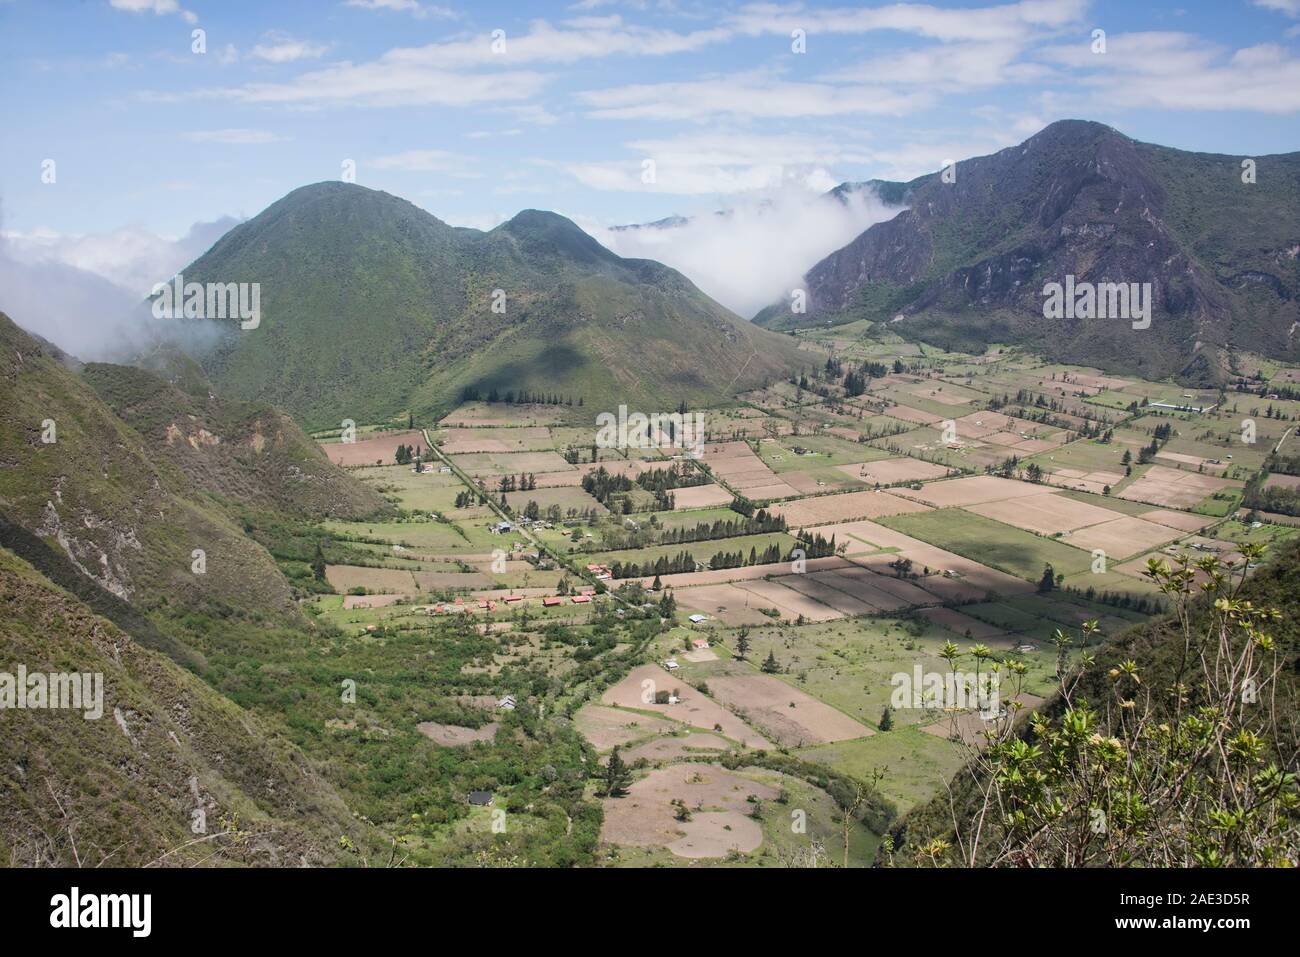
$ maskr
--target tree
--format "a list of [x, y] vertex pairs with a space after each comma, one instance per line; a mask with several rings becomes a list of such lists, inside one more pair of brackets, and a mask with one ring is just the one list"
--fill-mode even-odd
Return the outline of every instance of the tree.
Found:
[[619, 797], [624, 795], [631, 782], [631, 773], [619, 753], [619, 747], [615, 746], [604, 770], [604, 796], [609, 797]]
[[1037, 588], [1039, 593], [1047, 593], [1053, 590], [1056, 586], [1056, 575], [1052, 566], [1046, 565]]
[[316, 542], [315, 551], [311, 564], [312, 571], [316, 580], [322, 582], [326, 581], [326, 563], [320, 543]]
[[894, 723], [891, 707], [887, 704], [882, 713], [878, 726], [880, 731], [885, 732], [892, 730]]
[[774, 652], [770, 650], [768, 655], [761, 666], [761, 671], [770, 674], [775, 674], [780, 672], [780, 665], [774, 656]]
[[746, 659], [750, 645], [749, 638], [749, 630], [748, 626], [742, 626], [737, 634], [737, 652], [736, 656], [741, 659]]
[[671, 619], [675, 616], [676, 606], [675, 599], [670, 591], [665, 592], [659, 603], [659, 611], [660, 617], [667, 619]]
[[846, 777], [835, 779], [827, 789], [839, 809], [842, 835], [843, 867], [849, 867], [849, 845], [853, 826], [861, 809], [873, 792], [883, 776], [883, 772], [878, 768], [872, 771], [873, 780], [869, 783], [853, 778]]

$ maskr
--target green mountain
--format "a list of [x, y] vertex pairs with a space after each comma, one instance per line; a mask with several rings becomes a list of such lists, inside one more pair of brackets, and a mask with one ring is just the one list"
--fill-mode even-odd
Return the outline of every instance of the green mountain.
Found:
[[287, 513], [310, 519], [330, 518], [355, 519], [391, 509], [380, 493], [348, 476], [284, 413], [264, 403], [239, 403], [218, 398], [192, 367], [169, 380], [139, 368], [89, 362], [80, 373], [118, 417], [139, 433], [153, 452], [183, 473], [192, 486], [236, 507]]
[[[424, 720], [487, 721], [485, 713], [460, 701], [461, 696], [535, 687], [541, 675], [526, 667], [493, 676], [472, 666], [500, 649], [499, 638], [465, 618], [354, 636], [301, 609], [296, 598], [320, 588], [308, 565], [319, 546], [329, 556], [348, 549], [320, 525], [315, 510], [358, 519], [380, 500], [355, 479], [328, 464], [298, 428], [270, 407], [223, 401], [212, 395], [192, 361], [163, 352], [149, 358], [154, 371], [72, 361], [0, 315], [0, 645], [7, 656], [0, 664], [0, 764], [0, 859], [18, 865], [314, 865], [383, 863], [461, 864], [493, 858], [559, 866], [592, 862], [602, 816], [585, 788], [596, 755], [567, 723], [544, 727], [530, 706], [500, 717], [500, 735], [471, 749], [441, 748], [418, 727]], [[10, 698], [21, 667], [29, 674], [101, 674], [103, 714], [87, 720], [83, 709], [16, 709]], [[471, 815], [467, 792], [484, 787], [509, 789], [512, 826], [505, 839], [459, 825]], [[593, 681], [630, 663], [621, 656], [569, 672], [570, 681]], [[193, 549], [207, 553], [204, 571], [195, 570]]]
[[[0, 511], [1, 515], [52, 545], [91, 581], [139, 610], [149, 612], [166, 608], [239, 612], [284, 621], [302, 620], [287, 583], [266, 551], [245, 536], [234, 515], [211, 497], [196, 495], [186, 475], [110, 409], [93, 387], [0, 313]], [[195, 549], [204, 552], [204, 573], [195, 573]]]
[[[275, 681], [229, 662], [291, 642], [317, 644], [316, 627], [298, 610], [289, 584], [267, 551], [245, 534], [242, 515], [290, 517], [315, 507], [353, 518], [386, 507], [382, 499], [334, 467], [286, 417], [270, 408], [222, 402], [203, 389], [195, 394], [144, 370], [98, 364], [82, 365], [0, 316], [0, 643], [4, 674], [70, 672], [102, 675], [102, 715], [88, 720], [82, 710], [5, 708], [0, 714], [0, 858], [13, 864], [70, 866], [237, 863], [291, 866], [349, 863], [372, 850], [370, 829], [355, 819], [347, 802], [286, 734], [274, 714], [256, 714], [235, 695]], [[174, 380], [199, 390], [203, 383], [191, 372]], [[205, 553], [202, 571], [196, 571], [194, 550]]]
[[4, 710], [0, 747], [0, 856], [8, 866], [109, 866], [257, 864], [272, 866], [329, 865], [355, 861], [341, 849], [340, 835], [363, 847], [368, 838], [334, 788], [266, 723], [231, 702], [165, 656], [145, 647], [6, 548], [0, 548], [0, 642], [10, 674], [20, 662], [29, 673], [71, 672], [102, 675], [102, 715], [88, 720], [82, 710]]
[[562, 216], [530, 209], [488, 232], [449, 226], [403, 199], [353, 185], [329, 181], [297, 189], [224, 237], [181, 273], [187, 282], [260, 283], [261, 319], [257, 329], [240, 330], [236, 323], [170, 319], [165, 330], [197, 358], [222, 395], [276, 404], [309, 427], [337, 427], [342, 420], [376, 421], [411, 409], [420, 414], [446, 411], [468, 390], [526, 391], [558, 396], [597, 411], [624, 403], [649, 410], [723, 401], [739, 391], [780, 376], [798, 364], [798, 354], [786, 339], [753, 327], [704, 295], [679, 273], [655, 262], [619, 258]]
[[[787, 304], [769, 306], [754, 321], [775, 330], [869, 318], [902, 335], [946, 347], [978, 351], [991, 342], [1024, 344], [1061, 359], [1159, 378], [1170, 375], [1205, 384], [1223, 381], [1237, 349], [1295, 360], [1300, 351], [1300, 153], [1255, 157], [1255, 182], [1243, 182], [1243, 157], [1193, 153], [1137, 142], [1100, 123], [1061, 120], [1018, 146], [957, 163], [949, 178], [937, 172], [903, 184], [875, 184], [881, 193], [909, 207], [890, 221], [876, 224], [806, 273], [807, 313], [792, 315]], [[1151, 283], [1151, 327], [1137, 330], [1124, 318], [1044, 318], [1045, 285], [1065, 282], [1068, 275], [1078, 283]]]

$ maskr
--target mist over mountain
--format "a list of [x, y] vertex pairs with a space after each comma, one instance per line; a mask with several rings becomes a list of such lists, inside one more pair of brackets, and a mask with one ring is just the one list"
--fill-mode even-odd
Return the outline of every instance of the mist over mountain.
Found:
[[594, 231], [603, 244], [621, 255], [656, 259], [684, 273], [707, 294], [742, 316], [750, 317], [776, 299], [787, 297], [807, 269], [872, 225], [893, 217], [903, 208], [900, 203], [883, 198], [874, 184], [844, 184], [829, 192], [813, 192], [797, 182], [779, 188], [746, 194], [739, 202], [715, 213], [695, 216], [672, 216], [650, 223], [615, 227]]
[[153, 339], [144, 302], [155, 284], [169, 279], [186, 263], [192, 261], [241, 220], [223, 216], [213, 221], [196, 223], [181, 237], [172, 239], [142, 229], [130, 227], [99, 234], [61, 235], [52, 233], [0, 234], [0, 309], [20, 318], [24, 328], [87, 360], [123, 361], [149, 347]]

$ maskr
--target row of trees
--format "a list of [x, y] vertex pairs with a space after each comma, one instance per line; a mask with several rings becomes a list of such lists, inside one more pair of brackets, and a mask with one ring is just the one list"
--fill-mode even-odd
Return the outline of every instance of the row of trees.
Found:
[[468, 386], [462, 390], [462, 401], [485, 401], [489, 403], [522, 404], [534, 404], [583, 407], [584, 401], [580, 395], [575, 402], [572, 396], [563, 396], [553, 393], [544, 393], [532, 390], [522, 389], [517, 391], [512, 389], [501, 393], [496, 386], [492, 387], [484, 394], [480, 387]]
[[[624, 562], [615, 561], [609, 566], [612, 577], [616, 579], [667, 575], [695, 572], [697, 561], [691, 552], [684, 550], [673, 557], [661, 556], [657, 559], [638, 563], [634, 561]], [[761, 551], [752, 546], [747, 556], [743, 551], [715, 553], [709, 561], [707, 566], [712, 569], [734, 568], [762, 564], [773, 564], [788, 560], [789, 556], [783, 556], [780, 544], [774, 542]]]

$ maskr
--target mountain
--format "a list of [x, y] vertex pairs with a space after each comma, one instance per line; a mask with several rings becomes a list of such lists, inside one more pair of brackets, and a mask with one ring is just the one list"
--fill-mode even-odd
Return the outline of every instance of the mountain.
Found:
[[[317, 627], [299, 611], [283, 573], [265, 549], [246, 535], [237, 516], [261, 508], [271, 515], [292, 515], [327, 498], [349, 514], [360, 514], [383, 501], [332, 466], [282, 413], [185, 392], [175, 382], [199, 386], [198, 378], [177, 375], [173, 382], [141, 369], [77, 362], [0, 315], [0, 637], [6, 675], [73, 672], [101, 676], [102, 714], [87, 718], [83, 709], [4, 710], [0, 752], [0, 859], [19, 865], [133, 866], [224, 862], [289, 866], [335, 864], [355, 859], [344, 847], [370, 847], [369, 829], [356, 820], [343, 797], [267, 714], [258, 715], [224, 696], [248, 688], [248, 670], [237, 673], [227, 662], [253, 644], [311, 643]], [[195, 571], [194, 549], [205, 551], [205, 568]]]
[[[785, 338], [757, 329], [705, 296], [678, 272], [651, 261], [619, 258], [560, 215], [529, 209], [488, 232], [452, 227], [398, 197], [346, 183], [330, 182], [299, 188], [233, 230], [182, 272], [186, 282], [259, 282], [262, 320], [256, 329], [242, 330], [232, 322], [169, 320], [168, 328], [203, 365], [219, 393], [243, 400], [273, 402], [309, 427], [338, 426], [343, 419], [374, 421], [407, 411], [444, 412], [468, 390], [531, 391], [570, 398], [598, 411], [624, 403], [649, 410], [723, 401], [736, 392], [782, 375], [799, 362], [795, 347]], [[210, 341], [193, 339], [195, 332], [209, 333]]]
[[144, 369], [101, 363], [88, 363], [80, 374], [120, 419], [142, 436], [153, 452], [178, 468], [193, 486], [233, 505], [293, 514], [308, 519], [331, 518], [356, 519], [391, 509], [380, 493], [348, 476], [284, 413], [266, 404], [228, 401], [213, 395], [200, 371], [191, 362], [169, 380]]
[[[217, 508], [190, 498], [182, 473], [156, 457], [141, 438], [111, 412], [90, 386], [0, 313], [0, 470], [0, 510], [12, 521], [55, 543], [84, 574], [113, 595], [138, 606], [175, 601], [197, 607], [208, 601], [295, 614], [287, 586], [268, 555], [248, 542], [230, 518]], [[227, 568], [228, 574], [193, 574], [191, 552], [197, 548], [204, 550], [214, 573]]]
[[[1137, 142], [1102, 124], [1073, 120], [1054, 123], [1021, 145], [956, 164], [951, 183], [940, 172], [882, 188], [882, 195], [896, 195], [909, 207], [889, 221], [877, 224], [813, 267], [804, 278], [810, 306], [805, 314], [791, 315], [787, 304], [773, 305], [754, 318], [757, 324], [777, 329], [866, 319], [890, 323], [891, 332], [947, 347], [978, 350], [991, 342], [1026, 344], [1061, 359], [1159, 378], [1172, 374], [1206, 385], [1224, 380], [1235, 348], [1293, 360], [1300, 355], [1300, 153], [1256, 157], [1256, 182], [1243, 183], [1242, 157], [1193, 153]], [[1126, 319], [1044, 319], [1045, 285], [1065, 284], [1069, 275], [1078, 283], [1150, 283], [1153, 300], [1150, 329], [1134, 329]]]
[[163, 655], [148, 649], [8, 550], [0, 546], [0, 636], [9, 672], [21, 661], [29, 674], [69, 671], [102, 676], [102, 715], [87, 719], [85, 710], [5, 710], [0, 748], [0, 855], [8, 866], [137, 866], [230, 863], [290, 866], [339, 864], [352, 861], [340, 847], [339, 835], [349, 835], [359, 845], [368, 838], [341, 798], [298, 751], [283, 742], [264, 721], [241, 709]]

